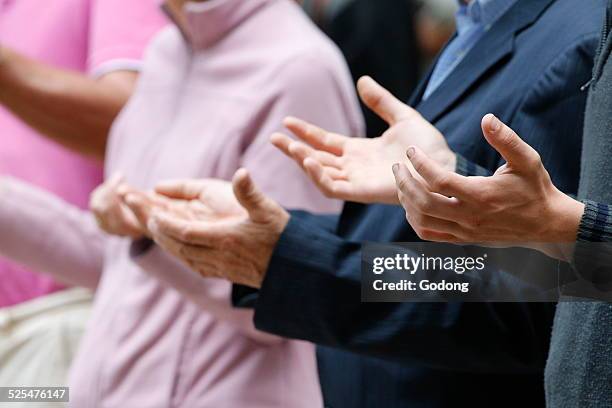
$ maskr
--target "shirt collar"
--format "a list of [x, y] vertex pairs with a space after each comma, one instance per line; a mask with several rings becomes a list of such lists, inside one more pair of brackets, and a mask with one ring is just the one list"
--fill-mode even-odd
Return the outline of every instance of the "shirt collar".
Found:
[[210, 0], [203, 2], [186, 2], [181, 8], [179, 0], [166, 0], [161, 3], [163, 9], [180, 30], [194, 49], [204, 49], [213, 45], [261, 7], [275, 0]]
[[468, 2], [459, 0], [459, 9], [456, 16], [457, 24], [457, 30], [460, 34], [470, 27], [476, 25], [482, 26], [487, 30], [518, 0], [473, 0]]

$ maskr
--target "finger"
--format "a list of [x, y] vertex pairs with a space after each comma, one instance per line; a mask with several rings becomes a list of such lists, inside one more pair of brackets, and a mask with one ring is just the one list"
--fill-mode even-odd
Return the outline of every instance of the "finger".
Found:
[[99, 186], [91, 193], [90, 198], [90, 207], [94, 213], [99, 213], [103, 212], [107, 204], [106, 203], [111, 200], [111, 194], [113, 194], [118, 186], [123, 182], [124, 178], [121, 173], [117, 172], [112, 175], [108, 180]]
[[427, 156], [423, 151], [416, 147], [412, 146], [407, 150], [407, 155], [414, 169], [426, 182], [429, 190], [447, 196], [456, 197], [462, 199], [469, 197], [473, 193], [472, 184], [468, 178], [447, 170], [443, 168]]
[[119, 172], [115, 172], [108, 180], [106, 184], [110, 187], [114, 188], [121, 184], [124, 180], [124, 176]]
[[270, 138], [270, 142], [277, 148], [282, 151], [285, 155], [291, 157], [289, 158], [295, 159], [290, 151], [289, 147], [294, 140], [288, 136], [282, 133], [274, 133]]
[[223, 236], [223, 231], [219, 231], [213, 227], [211, 223], [186, 220], [174, 217], [164, 212], [154, 210], [151, 214], [150, 219], [147, 226], [152, 235], [163, 234], [173, 238], [181, 243], [186, 244], [214, 247], [218, 245]]
[[123, 197], [123, 201], [125, 205], [129, 208], [138, 220], [141, 225], [146, 228], [150, 215], [153, 209], [153, 204], [151, 200], [149, 200], [146, 194], [128, 193]]
[[292, 142], [290, 146], [289, 145], [289, 150], [295, 159], [303, 161], [307, 158], [311, 158], [318, 161], [321, 165], [328, 166], [338, 168], [341, 166], [340, 159], [336, 156], [324, 151], [317, 151], [313, 149], [305, 144], [300, 142]]
[[250, 218], [255, 222], [266, 223], [276, 212], [278, 205], [263, 194], [255, 185], [246, 169], [239, 169], [235, 174], [232, 181], [233, 189], [236, 198], [241, 205], [248, 213]]
[[203, 186], [201, 180], [186, 179], [184, 180], [169, 180], [158, 183], [155, 187], [155, 192], [164, 196], [171, 198], [186, 200], [190, 200], [198, 198], [201, 193]]
[[341, 155], [343, 151], [345, 142], [348, 137], [332, 133], [327, 131], [314, 125], [300, 119], [292, 117], [287, 117], [284, 121], [284, 125], [299, 138], [311, 146], [315, 149], [325, 151], [337, 155]]
[[540, 160], [539, 154], [530, 146], [526, 143], [508, 126], [492, 114], [488, 114], [483, 117], [481, 124], [484, 136], [490, 145], [499, 152], [504, 159], [510, 164], [519, 169], [525, 167], [538, 163]]
[[401, 120], [406, 119], [413, 115], [419, 115], [419, 113], [393, 96], [390, 92], [380, 85], [369, 76], [364, 76], [358, 80], [357, 86], [360, 97], [367, 106], [390, 125], [392, 125]]
[[128, 236], [132, 238], [138, 238], [142, 237], [144, 233], [142, 224], [138, 220], [135, 214], [127, 207], [120, 204], [118, 207], [118, 212], [110, 222], [116, 226], [113, 227], [114, 235], [124, 236]]
[[431, 233], [443, 234], [454, 237], [455, 240], [459, 240], [464, 234], [464, 228], [455, 222], [433, 216], [428, 215], [422, 212], [409, 197], [400, 192], [398, 196], [401, 205], [406, 211], [406, 217], [408, 221], [421, 238], [427, 240], [431, 240], [429, 237]]
[[326, 170], [320, 163], [315, 160], [309, 158], [304, 161], [304, 168], [311, 179], [325, 195], [330, 198], [341, 198], [340, 195], [342, 192], [326, 171]]
[[393, 166], [393, 170], [398, 190], [398, 197], [403, 207], [410, 206], [411, 209], [424, 215], [433, 217], [456, 223], [467, 210], [462, 207], [462, 203], [455, 198], [450, 198], [428, 190], [424, 184], [411, 174], [406, 165], [402, 164]]

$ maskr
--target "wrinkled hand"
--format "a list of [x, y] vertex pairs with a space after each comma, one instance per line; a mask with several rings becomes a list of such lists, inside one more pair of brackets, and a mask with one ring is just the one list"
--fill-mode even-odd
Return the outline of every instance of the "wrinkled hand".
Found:
[[418, 146], [441, 165], [451, 171], [455, 169], [456, 158], [448, 146], [442, 134], [415, 110], [400, 101], [369, 77], [362, 77], [358, 83], [358, 91], [365, 104], [387, 122], [391, 126], [381, 137], [373, 139], [353, 138], [329, 132], [316, 126], [295, 118], [287, 118], [284, 125], [302, 141], [296, 141], [285, 135], [278, 133], [272, 136], [271, 141], [274, 145], [299, 164], [323, 193], [328, 197], [350, 201], [366, 203], [382, 203], [397, 204], [398, 200], [391, 166], [395, 163], [404, 161], [406, 149], [412, 145]]
[[127, 187], [123, 177], [119, 174], [115, 174], [106, 182], [93, 191], [90, 198], [90, 208], [100, 228], [108, 234], [136, 239], [140, 238], [146, 235], [146, 231], [133, 213], [123, 201], [120, 193]]
[[584, 210], [584, 205], [566, 195], [555, 187], [537, 152], [526, 143], [512, 130], [492, 115], [483, 117], [482, 128], [486, 141], [500, 153], [507, 163], [502, 166], [490, 177], [464, 177], [443, 168], [417, 147], [409, 147], [408, 155], [414, 169], [427, 183], [417, 180], [403, 164], [394, 166], [399, 199], [406, 212], [407, 219], [420, 237], [428, 241], [502, 243], [562, 243], [575, 241], [577, 229]]
[[156, 243], [194, 270], [206, 277], [224, 278], [236, 283], [256, 288], [260, 287], [268, 267], [273, 251], [280, 236], [289, 220], [289, 214], [278, 204], [264, 195], [257, 189], [246, 170], [239, 170], [235, 175], [232, 183], [233, 191], [239, 207], [225, 203], [215, 206], [212, 213], [199, 213], [179, 214], [161, 210], [154, 211], [148, 226]]
[[162, 182], [157, 185], [154, 192], [145, 192], [124, 186], [121, 192], [121, 197], [124, 203], [133, 213], [138, 220], [143, 229], [147, 231], [150, 237], [148, 226], [153, 211], [163, 211], [175, 217], [190, 221], [219, 219], [235, 215], [242, 215], [246, 213], [234, 196], [231, 183], [215, 179], [203, 179], [201, 180], [175, 180]]

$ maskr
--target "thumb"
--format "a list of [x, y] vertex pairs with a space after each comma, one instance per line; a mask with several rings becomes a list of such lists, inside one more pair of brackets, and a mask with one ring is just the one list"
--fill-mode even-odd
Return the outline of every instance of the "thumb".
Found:
[[411, 115], [418, 115], [418, 112], [402, 102], [394, 96], [390, 92], [368, 76], [364, 76], [359, 79], [357, 86], [359, 94], [363, 102], [373, 111], [391, 126], [401, 120], [405, 119]]
[[540, 156], [532, 147], [525, 142], [508, 126], [492, 114], [488, 114], [483, 117], [481, 125], [484, 136], [490, 145], [499, 152], [509, 165], [516, 168], [526, 168], [540, 162]]
[[233, 189], [236, 199], [248, 213], [250, 218], [257, 223], [266, 223], [270, 215], [276, 210], [276, 205], [257, 188], [253, 182], [250, 175], [246, 169], [239, 169], [235, 174], [232, 181]]

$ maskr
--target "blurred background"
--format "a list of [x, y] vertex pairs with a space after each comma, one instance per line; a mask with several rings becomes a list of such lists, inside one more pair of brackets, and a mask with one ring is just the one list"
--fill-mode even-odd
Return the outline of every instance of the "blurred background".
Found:
[[[456, 0], [298, 0], [304, 9], [324, 32], [337, 44], [344, 54], [355, 80], [364, 75], [370, 75], [400, 99], [406, 101], [429, 66], [454, 31], [454, 15], [458, 7]], [[368, 137], [376, 137], [386, 130], [387, 124], [362, 105], [366, 121]]]

